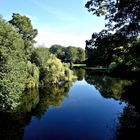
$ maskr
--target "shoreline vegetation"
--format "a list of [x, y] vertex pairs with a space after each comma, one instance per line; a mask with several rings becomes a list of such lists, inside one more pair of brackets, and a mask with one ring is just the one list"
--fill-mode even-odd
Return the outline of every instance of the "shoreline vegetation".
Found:
[[[63, 51], [63, 55], [60, 55], [61, 51], [57, 52], [55, 50], [59, 45], [54, 45], [49, 49], [44, 46], [34, 47], [35, 40], [34, 39], [38, 33], [37, 29], [34, 29], [29, 18], [25, 16], [18, 14], [14, 13], [11, 20], [7, 22], [2, 18], [0, 18], [0, 111], [14, 111], [20, 104], [20, 99], [24, 93], [24, 91], [30, 90], [35, 88], [37, 89], [41, 87], [45, 87], [45, 85], [50, 84], [61, 84], [66, 82], [70, 82], [76, 79], [76, 76], [70, 68], [70, 63], [73, 62], [79, 61], [76, 55], [81, 53], [85, 54], [83, 49], [70, 46], [66, 48], [67, 47], [61, 47]], [[62, 59], [63, 56], [63, 61]]]

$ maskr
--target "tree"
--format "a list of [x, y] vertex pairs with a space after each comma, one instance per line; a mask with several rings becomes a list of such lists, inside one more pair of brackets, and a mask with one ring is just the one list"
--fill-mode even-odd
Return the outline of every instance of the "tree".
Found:
[[31, 51], [33, 46], [32, 46], [35, 42], [34, 38], [35, 38], [38, 32], [37, 29], [33, 29], [33, 27], [31, 23], [31, 21], [28, 17], [24, 16], [21, 16], [21, 15], [17, 13], [13, 13], [12, 19], [8, 22], [13, 25], [15, 28], [17, 32], [18, 33], [19, 33], [21, 37], [24, 41], [24, 44], [27, 55], [29, 55], [30, 57]]
[[77, 63], [84, 63], [85, 59], [85, 50], [81, 48], [78, 47], [77, 50]]
[[106, 24], [106, 28], [107, 26], [109, 30], [116, 30], [116, 32], [118, 32], [124, 35], [135, 36], [139, 34], [140, 30], [140, 25], [139, 27], [140, 19], [140, 1], [138, 0], [107, 0], [109, 1], [103, 0], [90, 0], [86, 3], [85, 7], [88, 8], [88, 11], [93, 13], [95, 15], [99, 16], [104, 15], [106, 20], [110, 21]]
[[65, 62], [65, 56], [66, 58], [65, 54], [65, 50], [66, 48], [60, 45], [52, 45], [49, 50], [49, 52], [53, 54], [63, 62]]
[[67, 64], [62, 63], [60, 59], [56, 58], [54, 55], [50, 55], [50, 56], [46, 63], [46, 67], [45, 65], [44, 68], [42, 68], [41, 72], [41, 76], [40, 77], [44, 84], [51, 83], [55, 84], [61, 82], [71, 81], [75, 78], [76, 78], [73, 74], [73, 73], [69, 68]]
[[34, 50], [31, 56], [32, 60], [31, 58], [31, 62], [36, 64], [37, 66], [41, 67], [45, 67], [48, 59], [49, 59], [50, 53], [49, 52], [49, 48], [47, 48], [44, 46], [39, 46], [35, 48], [34, 49]]
[[[118, 66], [122, 66], [118, 69], [124, 68], [122, 70], [126, 71], [130, 71], [134, 68], [138, 67], [138, 63], [134, 63], [139, 61], [140, 57], [135, 57], [133, 63], [130, 59], [134, 58], [135, 54], [130, 50], [135, 50], [135, 48], [132, 42], [138, 41], [137, 40], [138, 35], [139, 37], [140, 29], [140, 25], [139, 27], [140, 21], [140, 12], [139, 14], [140, 6], [140, 1], [138, 0], [107, 0], [109, 1], [103, 0], [91, 0], [86, 3], [85, 7], [89, 9], [87, 10], [95, 15], [100, 16], [104, 15], [106, 20], [108, 20], [108, 24], [105, 25], [106, 28], [99, 33], [93, 33], [93, 34], [90, 40], [86, 41], [86, 47], [87, 57], [88, 55], [87, 63], [94, 65], [95, 64], [96, 65], [98, 64], [96, 63], [109, 65], [109, 63], [113, 63], [112, 67], [117, 68], [115, 65], [115, 67], [113, 66], [116, 62], [115, 63], [111, 61], [114, 61], [114, 57], [115, 55], [115, 59], [120, 59], [120, 55], [123, 54], [124, 63], [119, 64], [116, 65]], [[135, 53], [137, 54], [136, 56], [139, 56], [139, 52]], [[121, 48], [119, 47], [123, 48], [121, 50], [116, 48]], [[134, 47], [129, 47], [129, 46], [133, 46]], [[130, 56], [130, 55], [131, 53], [131, 57], [127, 57]], [[93, 63], [90, 62], [92, 61]], [[128, 54], [129, 51], [129, 55]], [[132, 67], [133, 64], [133, 68]]]
[[86, 48], [87, 60], [87, 64], [90, 65], [100, 65], [104, 66], [109, 65], [112, 61], [112, 57], [114, 56], [112, 56], [114, 52], [114, 48], [119, 47], [125, 44], [128, 40], [125, 36], [123, 36], [120, 34], [115, 33], [115, 34], [110, 33], [106, 30], [103, 30], [99, 33], [93, 33], [91, 39], [87, 41], [86, 42]]
[[53, 54], [63, 62], [74, 63], [83, 63], [85, 60], [85, 50], [81, 48], [77, 47], [70, 46], [68, 47], [64, 47], [60, 45], [52, 45], [49, 50], [49, 52]]
[[76, 47], [68, 46], [70, 47], [67, 47], [65, 52], [66, 54], [66, 62], [73, 63], [75, 63], [77, 59], [78, 55], [77, 57], [77, 51]]
[[18, 104], [19, 99], [25, 87], [26, 73], [26, 65], [27, 61], [26, 56], [24, 50], [24, 42], [20, 36], [14, 29], [11, 25], [7, 23], [2, 19], [0, 19], [0, 62], [0, 108], [3, 110], [14, 109]]
[[135, 40], [130, 43], [126, 44], [128, 45], [124, 47], [125, 46], [120, 46], [115, 48], [114, 51], [113, 57], [112, 61], [113, 61], [109, 66], [110, 70], [113, 72], [118, 72], [122, 71], [129, 72], [139, 72], [140, 70], [140, 39], [138, 38], [135, 42]]

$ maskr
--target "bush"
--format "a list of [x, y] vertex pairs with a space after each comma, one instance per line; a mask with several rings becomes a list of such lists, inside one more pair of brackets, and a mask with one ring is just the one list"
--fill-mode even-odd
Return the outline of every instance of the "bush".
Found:
[[27, 67], [27, 74], [26, 87], [25, 88], [27, 89], [36, 88], [34, 87], [38, 88], [39, 82], [39, 71], [38, 67], [34, 64], [33, 64], [29, 61], [28, 60]]
[[68, 81], [72, 81], [75, 77], [73, 76], [73, 72], [69, 69], [67, 64], [62, 63], [61, 60], [60, 60], [54, 56], [52, 54], [48, 60], [46, 64], [46, 68], [45, 66], [43, 74], [44, 73], [45, 73], [44, 76], [45, 76], [43, 80], [46, 83], [58, 83], [64, 81], [62, 82]]

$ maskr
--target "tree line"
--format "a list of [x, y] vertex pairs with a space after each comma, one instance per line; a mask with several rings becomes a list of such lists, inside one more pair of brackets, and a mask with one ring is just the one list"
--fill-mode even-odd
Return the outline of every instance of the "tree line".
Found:
[[[71, 81], [76, 78], [70, 68], [69, 64], [63, 63], [68, 61], [61, 61], [57, 55], [55, 54], [57, 53], [52, 54], [47, 48], [41, 47], [35, 48], [34, 46], [35, 40], [34, 40], [38, 33], [37, 29], [34, 29], [29, 18], [25, 16], [23, 16], [17, 13], [14, 13], [11, 20], [7, 22], [2, 18], [0, 18], [0, 110], [13, 110], [20, 104], [20, 100], [21, 96], [25, 90], [28, 90], [33, 88], [37, 88], [40, 86], [44, 86], [47, 84], [57, 84], [61, 82]], [[53, 48], [52, 46], [50, 50]]]
[[49, 50], [51, 54], [52, 53], [53, 54], [63, 62], [70, 63], [85, 63], [86, 56], [85, 55], [85, 50], [79, 47], [75, 47], [71, 46], [66, 47], [59, 45], [52, 45]]

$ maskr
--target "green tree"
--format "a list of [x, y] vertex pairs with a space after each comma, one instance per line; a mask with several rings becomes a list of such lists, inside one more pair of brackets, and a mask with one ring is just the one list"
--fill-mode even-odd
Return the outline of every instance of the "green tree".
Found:
[[120, 46], [115, 48], [114, 51], [113, 57], [113, 61], [109, 66], [109, 70], [110, 68], [111, 72], [123, 72], [121, 71], [129, 72], [139, 72], [140, 70], [140, 39], [136, 39], [138, 40], [131, 42], [133, 43], [128, 43], [127, 46], [123, 47], [125, 46]]
[[24, 42], [20, 36], [14, 29], [11, 25], [7, 23], [2, 19], [0, 19], [0, 108], [3, 110], [14, 109], [18, 104], [19, 99], [25, 87], [26, 73], [26, 64], [27, 62], [26, 57], [24, 51]]
[[[36, 53], [38, 60], [36, 61], [40, 61], [38, 63], [40, 63], [39, 66], [41, 67], [45, 67], [48, 59], [49, 59], [50, 55], [49, 50], [49, 48], [47, 48], [44, 46], [39, 46], [35, 48], [34, 51]], [[31, 59], [34, 61], [35, 61], [35, 58]], [[38, 62], [34, 62], [36, 65], [38, 64], [36, 63]]]
[[52, 45], [49, 50], [51, 54], [52, 53], [53, 54], [63, 62], [65, 62], [65, 56], [66, 58], [65, 52], [66, 48], [60, 45]]
[[53, 55], [51, 55], [49, 59], [47, 61], [46, 65], [43, 69], [41, 75], [42, 73], [41, 77], [40, 77], [43, 82], [43, 83], [47, 84], [48, 83], [53, 83], [53, 84], [61, 82], [71, 81], [75, 78], [76, 78], [73, 74], [73, 73], [69, 68], [67, 64], [62, 63], [60, 59], [57, 58]]
[[66, 51], [66, 62], [73, 63], [75, 63], [77, 59], [78, 55], [77, 57], [77, 51], [76, 47], [69, 46], [68, 48], [67, 46], [65, 53]]
[[39, 68], [34, 64], [32, 64], [29, 60], [27, 64], [27, 70], [26, 68], [27, 72], [27, 78], [25, 84], [26, 84], [25, 88], [27, 89], [38, 88], [39, 86], [39, 77], [40, 73], [39, 72]]
[[28, 17], [20, 15], [21, 14], [15, 13], [14, 13], [11, 20], [8, 22], [11, 24], [15, 27], [16, 31], [20, 34], [21, 38], [24, 40], [24, 44], [27, 55], [29, 55], [30, 57], [33, 46], [33, 43], [35, 43], [34, 37], [35, 38], [38, 32], [37, 29], [33, 29], [33, 27], [31, 23], [31, 21]]
[[85, 59], [86, 59], [85, 56], [85, 50], [81, 48], [78, 47], [77, 50], [77, 63], [84, 63]]
[[50, 47], [49, 52], [53, 54], [63, 62], [70, 63], [83, 63], [85, 60], [85, 50], [83, 49], [82, 48], [69, 46], [70, 47], [64, 47], [60, 45], [54, 45]]
[[48, 59], [45, 71], [46, 71], [46, 76], [45, 81], [47, 81], [47, 83], [56, 83], [63, 79], [64, 73], [64, 69], [63, 65], [60, 60], [53, 56], [50, 56], [52, 57]]
[[92, 37], [93, 38], [87, 41], [86, 42], [86, 50], [87, 60], [87, 64], [90, 66], [95, 66], [99, 65], [104, 66], [109, 65], [112, 61], [112, 56], [114, 52], [113, 53], [114, 48], [118, 46], [123, 45], [123, 43], [125, 39], [123, 36], [121, 40], [118, 35], [114, 34], [113, 36], [110, 32], [109, 34], [106, 30], [101, 31], [103, 32], [97, 33], [93, 33]]

